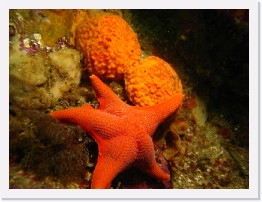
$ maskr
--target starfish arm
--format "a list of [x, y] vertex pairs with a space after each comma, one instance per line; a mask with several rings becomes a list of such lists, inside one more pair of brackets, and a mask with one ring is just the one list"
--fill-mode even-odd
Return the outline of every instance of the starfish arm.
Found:
[[170, 175], [164, 172], [157, 163], [156, 161], [152, 161], [150, 165], [149, 165], [147, 169], [143, 169], [142, 171], [147, 174], [161, 181], [166, 182], [170, 180]]
[[157, 105], [153, 106], [149, 106], [141, 108], [137, 107], [133, 107], [139, 110], [137, 113], [138, 113], [138, 118], [141, 123], [145, 126], [146, 130], [151, 137], [159, 124], [171, 114], [174, 112], [181, 106], [184, 95], [182, 94], [176, 94], [176, 95], [169, 99]]
[[50, 115], [62, 121], [64, 121], [74, 123], [79, 125], [86, 131], [91, 133], [91, 134], [95, 139], [99, 139], [98, 137], [102, 138], [103, 139], [109, 139], [115, 136], [120, 133], [121, 133], [122, 128], [116, 127], [114, 127], [118, 125], [122, 125], [121, 120], [117, 117], [111, 114], [106, 113], [102, 111], [94, 109], [91, 105], [87, 104], [87, 105], [80, 107], [61, 110], [60, 110], [50, 113]]
[[123, 107], [130, 107], [122, 101], [113, 91], [96, 76], [94, 75], [90, 76], [90, 77], [92, 84], [93, 87], [96, 93], [97, 98], [100, 104], [99, 109], [105, 111], [115, 114], [118, 114], [122, 112], [120, 111], [125, 111], [120, 109]]
[[156, 121], [160, 123], [161, 122], [168, 116], [174, 112], [181, 106], [184, 95], [182, 94], [176, 94], [171, 98], [161, 103], [154, 106], [150, 106], [146, 107], [146, 108], [148, 112], [151, 111], [151, 113], [155, 115], [154, 118], [155, 116]]
[[57, 119], [62, 121], [66, 121], [75, 123], [79, 122], [80, 115], [84, 113], [88, 113], [90, 111], [92, 112], [94, 109], [91, 105], [87, 104], [81, 107], [70, 108], [68, 109], [58, 110], [50, 113], [50, 115]]
[[147, 135], [140, 136], [139, 148], [140, 148], [138, 157], [136, 161], [134, 162], [134, 166], [141, 170], [143, 172], [161, 181], [169, 181], [170, 179], [170, 175], [164, 172], [157, 163], [155, 159], [154, 149], [153, 142], [151, 137]]
[[120, 136], [121, 137], [114, 138], [109, 141], [105, 144], [102, 142], [98, 144], [99, 150], [99, 155], [98, 159], [93, 175], [92, 179], [91, 188], [101, 188], [99, 189], [105, 188], [105, 189], [110, 187], [112, 181], [118, 173], [130, 166], [136, 157], [137, 154], [135, 141], [130, 137]]
[[109, 159], [103, 158], [99, 156], [98, 159], [95, 169], [93, 173], [92, 181], [91, 185], [91, 189], [106, 189], [110, 187], [112, 181], [117, 174], [118, 169], [115, 165], [115, 162], [111, 162]]

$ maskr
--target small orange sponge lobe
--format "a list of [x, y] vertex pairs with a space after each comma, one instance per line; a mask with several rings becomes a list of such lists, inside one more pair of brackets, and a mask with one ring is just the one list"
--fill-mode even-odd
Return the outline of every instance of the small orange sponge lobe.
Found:
[[179, 94], [183, 93], [183, 89], [181, 81], [174, 69], [165, 61], [157, 57], [153, 56], [149, 56], [142, 61], [138, 66], [130, 68], [125, 74], [125, 89], [127, 93], [129, 99], [132, 103], [138, 106], [153, 106], [169, 99], [176, 94], [180, 93]]
[[78, 25], [76, 32], [76, 36], [78, 43], [84, 54], [85, 59], [87, 64], [87, 68], [90, 73], [96, 75], [101, 78], [123, 79], [123, 74], [126, 70], [128, 68], [138, 64], [140, 60], [142, 53], [138, 39], [137, 35], [127, 23], [119, 16], [103, 12], [105, 13], [98, 13], [88, 16], [82, 23]]

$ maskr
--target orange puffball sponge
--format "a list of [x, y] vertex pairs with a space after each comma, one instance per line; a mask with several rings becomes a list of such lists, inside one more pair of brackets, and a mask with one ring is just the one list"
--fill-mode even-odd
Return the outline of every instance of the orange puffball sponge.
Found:
[[138, 66], [130, 68], [125, 74], [125, 89], [127, 93], [128, 97], [135, 105], [142, 106], [152, 106], [167, 100], [173, 96], [178, 93], [182, 93], [182, 84], [180, 79], [172, 67], [166, 62], [159, 58], [154, 56], [150, 56], [143, 60]]
[[84, 54], [86, 60], [88, 71], [92, 74], [94, 74], [101, 78], [123, 79], [123, 74], [127, 68], [131, 67], [139, 63], [142, 54], [138, 40], [137, 36], [130, 26], [120, 17], [112, 14], [103, 12], [87, 16], [86, 19], [79, 24], [76, 30], [76, 38]]

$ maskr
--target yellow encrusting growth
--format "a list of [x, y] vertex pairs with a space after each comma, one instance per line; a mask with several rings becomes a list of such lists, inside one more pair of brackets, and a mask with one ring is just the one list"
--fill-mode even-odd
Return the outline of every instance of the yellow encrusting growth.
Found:
[[98, 13], [87, 15], [82, 15], [81, 23], [77, 23], [76, 33], [76, 37], [77, 43], [81, 48], [85, 58], [88, 70], [91, 74], [95, 74], [101, 78], [123, 79], [123, 74], [126, 70], [126, 69], [136, 65], [139, 63], [142, 53], [140, 47], [137, 36], [132, 29], [121, 17], [104, 12], [98, 12]]
[[166, 100], [167, 100], [176, 94], [183, 92], [182, 84], [180, 79], [173, 68], [169, 64], [163, 60], [157, 57], [153, 56], [149, 56], [141, 62], [138, 66], [130, 68], [125, 73], [125, 89], [127, 93], [128, 97], [135, 105], [142, 106], [153, 106]]

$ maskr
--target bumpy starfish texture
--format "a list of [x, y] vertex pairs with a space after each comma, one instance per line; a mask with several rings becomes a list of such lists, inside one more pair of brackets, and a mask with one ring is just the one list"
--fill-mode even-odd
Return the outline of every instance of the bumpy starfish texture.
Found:
[[98, 144], [99, 154], [97, 163], [92, 178], [91, 188], [109, 188], [112, 181], [118, 173], [129, 167], [136, 167], [145, 173], [161, 181], [170, 181], [170, 176], [163, 171], [157, 163], [155, 159], [152, 136], [159, 123], [176, 110], [181, 105], [184, 94], [178, 94], [166, 101], [155, 106], [143, 107], [138, 107], [129, 105], [124, 102], [106, 85], [96, 76], [92, 75], [90, 78], [96, 93], [97, 98], [100, 104], [99, 109], [94, 109], [90, 104], [80, 107], [56, 111], [51, 113], [52, 116], [62, 121], [67, 121], [81, 125], [84, 130], [88, 131]]

